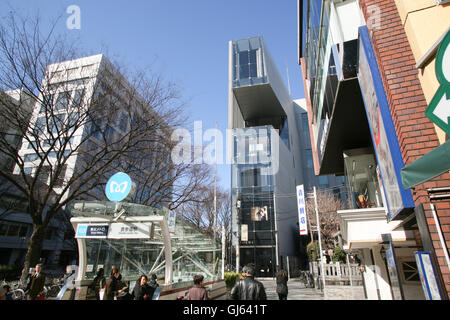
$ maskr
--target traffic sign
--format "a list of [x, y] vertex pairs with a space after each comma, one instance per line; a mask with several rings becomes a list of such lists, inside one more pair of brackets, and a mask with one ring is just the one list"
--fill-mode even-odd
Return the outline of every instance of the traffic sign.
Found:
[[437, 52], [435, 64], [435, 69], [436, 77], [440, 85], [429, 105], [425, 113], [427, 117], [444, 131], [448, 135], [450, 135], [450, 58], [450, 31], [448, 31], [441, 43]]

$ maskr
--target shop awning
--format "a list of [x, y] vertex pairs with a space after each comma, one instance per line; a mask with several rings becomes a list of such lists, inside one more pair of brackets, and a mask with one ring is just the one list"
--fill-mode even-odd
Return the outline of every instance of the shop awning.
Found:
[[450, 170], [450, 140], [443, 144], [423, 156], [405, 167], [401, 171], [402, 182], [405, 189], [409, 189], [417, 185], [427, 181], [444, 173]]

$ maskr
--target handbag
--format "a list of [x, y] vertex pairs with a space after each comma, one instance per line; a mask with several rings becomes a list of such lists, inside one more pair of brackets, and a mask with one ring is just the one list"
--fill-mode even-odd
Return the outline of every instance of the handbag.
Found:
[[99, 294], [100, 300], [103, 300], [103, 297], [105, 292], [105, 288], [101, 288], [100, 290], [99, 288]]

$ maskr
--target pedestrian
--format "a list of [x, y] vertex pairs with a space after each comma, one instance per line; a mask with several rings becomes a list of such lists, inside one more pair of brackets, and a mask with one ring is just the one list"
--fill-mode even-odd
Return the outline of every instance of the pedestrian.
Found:
[[159, 287], [159, 284], [157, 282], [157, 278], [156, 274], [153, 273], [151, 276], [151, 281], [150, 279], [149, 286], [150, 286], [156, 290], [157, 287]]
[[141, 275], [137, 281], [131, 294], [133, 300], [152, 300], [153, 294], [155, 289], [148, 284], [148, 277], [145, 275]]
[[6, 300], [6, 289], [5, 291], [4, 287], [0, 287], [0, 300]]
[[114, 300], [115, 296], [121, 294], [123, 290], [123, 289], [120, 282], [121, 276], [118, 268], [114, 266], [112, 266], [110, 274], [110, 276], [106, 282], [105, 287], [105, 291], [103, 296], [103, 300]]
[[279, 297], [279, 300], [287, 300], [288, 291], [288, 287], [287, 285], [288, 279], [287, 272], [283, 269], [282, 269], [277, 273], [276, 278], [276, 285], [277, 283], [276, 291]]
[[207, 294], [206, 288], [203, 285], [204, 276], [200, 274], [194, 276], [193, 283], [194, 281], [194, 286], [190, 288], [187, 294], [186, 300], [208, 300], [209, 298]]
[[5, 284], [3, 287], [4, 293], [7, 301], [8, 300], [13, 300], [13, 296], [12, 298], [13, 293], [9, 285]]
[[248, 265], [244, 266], [243, 271], [245, 278], [237, 281], [234, 286], [230, 291], [230, 295], [233, 300], [267, 300], [266, 293], [264, 287], [262, 283], [254, 279], [255, 272], [255, 268], [253, 264]]
[[25, 291], [28, 291], [28, 300], [43, 300], [45, 299], [44, 288], [46, 276], [45, 275], [42, 271], [42, 264], [37, 264], [35, 267], [35, 271], [30, 277]]
[[104, 275], [104, 269], [100, 267], [90, 286], [88, 287], [89, 291], [89, 297], [91, 298], [95, 298], [96, 300], [100, 300], [100, 290], [104, 288], [106, 284], [106, 279]]

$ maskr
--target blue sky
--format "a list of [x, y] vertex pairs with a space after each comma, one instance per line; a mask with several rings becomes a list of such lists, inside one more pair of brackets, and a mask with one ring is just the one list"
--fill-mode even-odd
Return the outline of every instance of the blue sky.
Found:
[[[260, 35], [262, 36], [287, 86], [287, 69], [288, 69], [291, 94], [294, 99], [304, 97], [304, 93], [300, 67], [297, 63], [297, 0], [229, 0], [225, 1], [213, 0], [132, 0], [125, 1], [87, 0], [1, 0], [0, 5], [0, 17], [12, 9], [21, 14], [33, 14], [38, 11], [45, 23], [60, 16], [56, 31], [78, 40], [84, 52], [89, 54], [106, 53], [108, 57], [122, 61], [134, 68], [145, 68], [151, 66], [154, 71], [162, 73], [165, 79], [176, 82], [182, 89], [183, 98], [187, 103], [187, 113], [191, 118], [189, 131], [193, 128], [194, 121], [202, 121], [203, 131], [215, 127], [216, 121], [224, 137], [227, 126], [228, 88], [228, 41]], [[78, 5], [81, 11], [81, 29], [69, 30], [66, 26], [66, 20], [71, 15], [65, 12], [69, 5]], [[230, 169], [228, 165], [218, 165], [218, 173], [220, 184], [225, 188], [230, 188]]]

